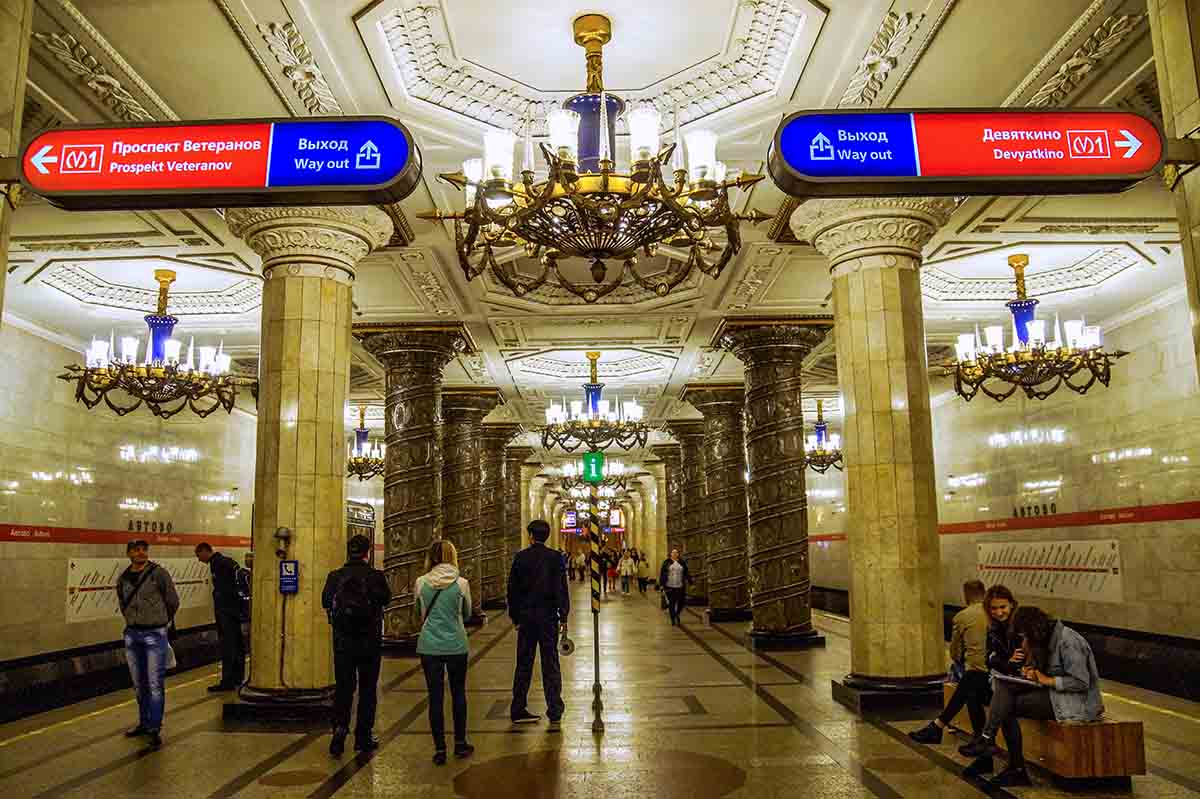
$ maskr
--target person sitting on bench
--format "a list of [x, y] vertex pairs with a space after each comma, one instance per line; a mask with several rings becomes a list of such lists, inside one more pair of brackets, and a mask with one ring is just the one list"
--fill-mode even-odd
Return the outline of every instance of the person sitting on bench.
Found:
[[940, 716], [919, 730], [909, 733], [909, 737], [918, 743], [933, 744], [941, 743], [943, 731], [966, 704], [971, 721], [973, 736], [979, 736], [986, 722], [986, 706], [991, 699], [987, 663], [987, 643], [989, 632], [989, 617], [984, 607], [985, 587], [979, 579], [964, 581], [963, 592], [966, 607], [955, 616], [949, 650], [951, 659], [961, 672], [954, 693]]
[[1094, 722], [1100, 720], [1104, 712], [1097, 669], [1091, 648], [1083, 637], [1037, 607], [1027, 606], [1018, 609], [1013, 618], [1013, 631], [1021, 640], [1027, 661], [1020, 674], [1030, 685], [996, 678], [988, 723], [980, 737], [960, 749], [960, 754], [977, 759], [963, 773], [971, 776], [990, 772], [992, 756], [1002, 751], [995, 745], [996, 731], [1003, 730], [1008, 752], [1008, 767], [989, 782], [996, 787], [1027, 786], [1032, 784], [1025, 767], [1019, 718], [1025, 718], [1066, 722]]

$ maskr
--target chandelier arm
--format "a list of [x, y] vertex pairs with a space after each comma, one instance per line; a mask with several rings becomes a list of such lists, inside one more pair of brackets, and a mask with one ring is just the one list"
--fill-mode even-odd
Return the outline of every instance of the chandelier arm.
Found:
[[[1085, 382], [1077, 384], [1071, 381], [1070, 377], [1074, 374], [1078, 374], [1079, 372], [1059, 375], [1059, 382], [1065, 383], [1068, 388], [1078, 394], [1083, 395], [1097, 382], [1100, 377], [1095, 370], [1089, 368], [1088, 373], [1089, 377]], [[1100, 380], [1105, 385], [1107, 385], [1107, 380]]]
[[556, 260], [552, 260], [551, 264], [560, 286], [584, 300], [589, 304], [593, 303], [612, 292], [621, 285], [621, 272], [615, 280], [605, 283], [593, 284], [587, 288], [581, 288], [563, 276], [558, 267]]
[[987, 384], [987, 376], [979, 382], [978, 386], [985, 394], [1000, 403], [1013, 395], [1020, 386], [1015, 383], [1008, 383], [1010, 389], [1006, 392], [998, 391], [993, 391]]
[[688, 260], [681, 266], [679, 261], [674, 259], [668, 259], [670, 264], [665, 278], [657, 280], [642, 276], [637, 270], [632, 259], [626, 261], [626, 268], [640, 286], [663, 297], [685, 280], [691, 272], [694, 266], [693, 257], [689, 256]]
[[548, 279], [551, 267], [544, 263], [541, 264], [541, 271], [538, 276], [529, 282], [524, 282], [518, 279], [515, 266], [500, 265], [492, 255], [488, 267], [494, 276], [516, 296], [521, 296], [540, 287]]

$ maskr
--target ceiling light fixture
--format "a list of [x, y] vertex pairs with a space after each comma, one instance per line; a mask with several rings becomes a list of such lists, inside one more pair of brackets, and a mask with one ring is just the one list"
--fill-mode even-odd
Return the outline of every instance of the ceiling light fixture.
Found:
[[[168, 419], [188, 407], [203, 419], [220, 407], [232, 412], [239, 387], [248, 387], [257, 400], [258, 380], [231, 372], [231, 357], [223, 352], [223, 345], [198, 347], [199, 363], [195, 361], [194, 339], [189, 342], [184, 360], [181, 341], [170, 337], [179, 318], [167, 314], [169, 286], [177, 277], [173, 270], [155, 270], [154, 277], [159, 285], [157, 312], [144, 317], [149, 333], [142, 363], [137, 363], [142, 343], [135, 335], [120, 338], [120, 353], [118, 358], [114, 334], [109, 340], [93, 339], [85, 355], [85, 365], [71, 364], [59, 379], [76, 383], [75, 398], [89, 409], [95, 408], [102, 400], [120, 417], [145, 404], [155, 416]], [[123, 402], [113, 397], [115, 392], [126, 395], [129, 401]]]
[[[627, 475], [632, 474], [621, 460], [605, 460], [603, 469], [605, 478], [598, 484], [601, 488], [607, 488], [625, 490], [627, 486]], [[566, 491], [583, 490], [588, 484], [584, 479], [584, 464], [580, 461], [570, 461], [561, 465], [560, 469], [562, 486]]]
[[371, 479], [384, 473], [385, 467], [386, 445], [377, 441], [373, 442], [369, 441], [369, 432], [365, 423], [366, 406], [359, 406], [359, 427], [354, 429], [355, 438], [349, 449], [347, 460], [347, 476], [356, 476], [361, 481]]
[[636, 400], [621, 402], [619, 397], [612, 403], [601, 398], [604, 385], [598, 382], [598, 362], [601, 352], [585, 352], [589, 365], [590, 381], [582, 385], [585, 399], [570, 402], [569, 409], [565, 397], [561, 404], [552, 402], [546, 411], [546, 425], [539, 428], [543, 449], [558, 447], [569, 453], [585, 446], [590, 453], [615, 445], [625, 450], [645, 446], [651, 429], [643, 420], [644, 410]]
[[822, 474], [826, 472], [832, 467], [839, 471], [843, 471], [842, 453], [840, 449], [840, 437], [836, 434], [828, 434], [827, 425], [823, 418], [823, 400], [817, 399], [817, 420], [814, 426], [814, 434], [807, 437], [805, 444], [805, 464], [814, 471]]
[[[1103, 351], [1100, 327], [1085, 325], [1084, 319], [1070, 320], [1061, 326], [1056, 316], [1053, 341], [1047, 341], [1046, 321], [1034, 319], [1038, 299], [1027, 297], [1024, 272], [1030, 260], [1026, 254], [1015, 254], [1008, 257], [1009, 266], [1013, 269], [1017, 297], [1006, 304], [1012, 316], [1012, 344], [1006, 348], [1003, 325], [985, 326], [982, 340], [978, 331], [959, 335], [956, 346], [956, 360], [943, 364], [946, 374], [954, 374], [956, 392], [969, 402], [980, 391], [997, 401], [1003, 401], [1021, 388], [1029, 399], [1044, 400], [1064, 384], [1073, 391], [1083, 396], [1096, 382], [1109, 386], [1112, 363], [1129, 353], [1118, 350], [1110, 352]], [[1079, 382], [1071, 381], [1078, 374], [1087, 378]]]
[[[627, 272], [640, 287], [664, 297], [695, 269], [717, 278], [741, 246], [740, 221], [756, 224], [771, 217], [759, 211], [739, 215], [732, 209], [729, 192], [748, 188], [763, 178], [762, 174], [735, 174], [716, 158], [717, 135], [708, 130], [696, 129], [687, 133], [687, 160], [682, 147], [676, 110], [673, 144], [660, 150], [661, 113], [653, 104], [641, 104], [629, 111], [630, 163], [628, 172], [615, 171], [615, 126], [627, 107], [625, 101], [603, 89], [602, 47], [611, 40], [611, 20], [599, 14], [586, 14], [573, 21], [574, 40], [586, 50], [587, 90], [549, 112], [546, 120], [549, 142], [540, 145], [549, 172], [546, 180], [536, 181], [531, 117], [526, 116], [520, 181], [513, 179], [515, 134], [494, 128], [484, 135], [484, 157], [465, 161], [461, 172], [440, 175], [441, 179], [465, 192], [465, 211], [448, 214], [435, 210], [418, 215], [425, 220], [454, 220], [456, 249], [461, 267], [469, 281], [488, 271], [519, 298], [539, 288], [553, 274], [561, 287], [592, 304], [622, 285]], [[675, 250], [666, 270], [648, 275], [637, 271], [638, 253], [653, 258], [663, 244]], [[591, 282], [576, 283], [563, 274], [558, 261], [573, 257], [589, 259]], [[541, 270], [535, 275], [523, 274], [516, 265], [520, 255], [537, 259]], [[623, 261], [623, 267], [610, 278], [606, 260]], [[724, 244], [714, 240], [712, 232], [724, 228]], [[719, 251], [712, 262], [705, 255]]]

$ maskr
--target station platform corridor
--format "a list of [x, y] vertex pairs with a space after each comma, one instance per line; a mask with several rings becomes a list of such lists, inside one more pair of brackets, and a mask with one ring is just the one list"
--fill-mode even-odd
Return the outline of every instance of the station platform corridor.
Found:
[[[226, 727], [221, 711], [226, 694], [207, 694], [214, 671], [211, 667], [169, 676], [163, 748], [153, 752], [122, 735], [137, 719], [132, 695], [123, 691], [0, 726], [0, 795], [8, 799], [116, 799], [120, 797], [223, 797], [289, 799], [411, 797], [484, 799], [573, 797], [695, 799], [724, 797], [844, 799], [852, 798], [1058, 797], [1071, 795], [1034, 770], [1034, 788], [997, 789], [958, 776], [967, 761], [955, 751], [964, 740], [950, 734], [939, 747], [914, 744], [905, 735], [929, 718], [859, 718], [832, 700], [829, 683], [848, 668], [848, 619], [817, 613], [827, 648], [779, 653], [751, 653], [740, 641], [741, 624], [705, 624], [701, 608], [687, 608], [681, 627], [672, 627], [654, 592], [612, 595], [603, 602], [600, 625], [605, 734], [592, 734], [592, 623], [585, 586], [572, 582], [571, 634], [578, 648], [563, 661], [565, 712], [561, 734], [547, 731], [544, 723], [512, 729], [508, 711], [516, 638], [510, 621], [498, 611], [471, 638], [471, 666], [468, 677], [469, 737], [477, 748], [472, 758], [432, 765], [424, 683], [416, 659], [385, 658], [376, 731], [383, 745], [371, 755], [330, 757], [327, 729]], [[1105, 701], [1110, 716], [1144, 721], [1148, 774], [1133, 779], [1132, 791], [1087, 789], [1081, 795], [1168, 799], [1200, 797], [1200, 704], [1104, 681]], [[545, 712], [537, 677], [530, 693], [530, 710]]]

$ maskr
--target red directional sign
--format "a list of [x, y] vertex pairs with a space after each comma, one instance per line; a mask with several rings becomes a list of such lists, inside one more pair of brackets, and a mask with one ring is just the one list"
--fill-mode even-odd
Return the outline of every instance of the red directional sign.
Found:
[[1120, 191], [1151, 175], [1164, 158], [1165, 142], [1155, 123], [1138, 115], [1119, 111], [1020, 110], [870, 111], [803, 111], [786, 118], [777, 132], [769, 158], [769, 172], [783, 190], [796, 196], [942, 195], [963, 194], [1059, 194]]
[[151, 124], [118, 128], [94, 127], [59, 128], [38, 135], [26, 147], [20, 160], [25, 185], [55, 204], [68, 209], [201, 207], [290, 204], [371, 204], [401, 200], [415, 188], [421, 173], [420, 155], [410, 134], [399, 122], [386, 117], [345, 117], [332, 119], [223, 121]]

